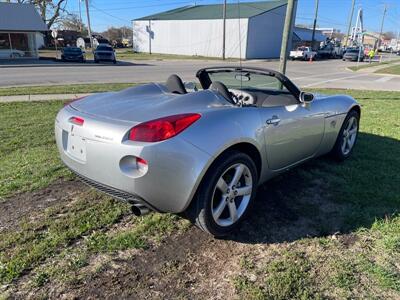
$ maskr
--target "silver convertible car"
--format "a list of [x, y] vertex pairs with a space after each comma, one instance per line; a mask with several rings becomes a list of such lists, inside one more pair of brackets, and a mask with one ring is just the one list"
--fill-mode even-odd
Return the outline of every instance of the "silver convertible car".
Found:
[[184, 84], [177, 75], [171, 75], [165, 84], [151, 83], [119, 91], [92, 95], [68, 104], [58, 113], [55, 123], [55, 134], [58, 148], [63, 162], [86, 183], [114, 197], [131, 203], [133, 212], [138, 215], [151, 211], [181, 213], [205, 231], [217, 236], [225, 235], [237, 226], [248, 214], [251, 209], [258, 185], [275, 176], [312, 158], [329, 153], [340, 161], [350, 156], [357, 139], [360, 116], [360, 107], [354, 99], [346, 95], [326, 96], [303, 92], [285, 76], [273, 70], [242, 67], [213, 67], [199, 70], [196, 75], [203, 89], [197, 90], [194, 84]]

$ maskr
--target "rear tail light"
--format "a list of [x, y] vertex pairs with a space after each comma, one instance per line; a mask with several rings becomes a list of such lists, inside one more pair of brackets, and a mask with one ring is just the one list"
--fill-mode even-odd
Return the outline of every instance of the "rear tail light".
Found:
[[199, 119], [202, 115], [195, 113], [190, 113], [186, 114], [182, 114], [165, 117], [158, 119], [142, 123], [132, 128], [129, 133], [129, 139], [133, 141], [150, 142], [156, 142], [165, 140], [171, 138], [175, 136], [187, 128]]
[[84, 119], [79, 117], [72, 117], [69, 119], [69, 123], [70, 122], [76, 125], [82, 126], [84, 123]]

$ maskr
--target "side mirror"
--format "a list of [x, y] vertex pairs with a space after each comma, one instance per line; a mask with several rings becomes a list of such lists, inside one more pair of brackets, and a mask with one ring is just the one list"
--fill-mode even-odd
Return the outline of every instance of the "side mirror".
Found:
[[185, 88], [189, 91], [198, 91], [196, 84], [193, 82], [184, 82], [184, 84]]
[[300, 92], [299, 101], [302, 103], [309, 103], [313, 101], [314, 99], [314, 95], [312, 93], [302, 92], [304, 91]]

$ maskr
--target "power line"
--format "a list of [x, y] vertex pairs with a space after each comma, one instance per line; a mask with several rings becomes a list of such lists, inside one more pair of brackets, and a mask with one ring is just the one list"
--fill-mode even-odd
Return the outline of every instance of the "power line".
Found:
[[92, 4], [90, 4], [91, 7], [96, 10], [104, 14], [116, 19], [120, 20], [124, 22], [130, 23], [132, 21], [125, 19], [121, 18], [111, 14], [103, 10], [96, 7]]
[[[146, 5], [136, 6], [132, 6], [120, 7], [114, 8], [116, 7], [110, 8], [102, 7], [102, 8], [107, 10], [108, 11], [115, 11], [131, 9], [146, 8], [156, 7], [165, 6], [171, 6], [181, 4], [190, 4], [194, 2], [192, 1], [182, 1], [178, 2], [174, 2], [159, 4]], [[93, 6], [92, 4], [91, 6]]]

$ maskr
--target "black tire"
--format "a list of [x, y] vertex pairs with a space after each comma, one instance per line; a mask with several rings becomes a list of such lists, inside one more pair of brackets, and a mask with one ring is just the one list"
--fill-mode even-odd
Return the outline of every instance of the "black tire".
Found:
[[99, 63], [99, 60], [95, 59], [94, 61], [95, 63]]
[[[334, 146], [330, 153], [332, 157], [338, 161], [343, 161], [349, 157], [352, 153], [356, 144], [358, 136], [360, 117], [359, 113], [355, 110], [351, 110], [347, 115], [343, 123]], [[355, 117], [357, 121], [357, 134], [354, 141], [353, 145], [348, 153], [344, 153], [342, 149], [343, 141], [343, 137], [344, 131], [348, 125], [349, 120], [353, 117]]]
[[113, 60], [113, 64], [116, 64], [118, 62], [115, 60]]
[[[227, 151], [220, 156], [213, 164], [207, 172], [202, 181], [189, 207], [184, 215], [198, 227], [204, 231], [215, 236], [222, 236], [226, 235], [239, 226], [242, 221], [247, 217], [252, 208], [256, 192], [258, 180], [257, 168], [253, 160], [246, 154], [236, 151]], [[218, 181], [223, 174], [233, 166], [238, 163], [243, 164], [247, 167], [250, 172], [252, 181], [252, 190], [250, 195], [250, 199], [247, 206], [243, 212], [234, 223], [228, 226], [222, 226], [216, 223], [212, 214], [212, 205], [214, 193]], [[228, 209], [229, 204], [227, 200], [227, 204], [225, 204], [225, 209]]]

